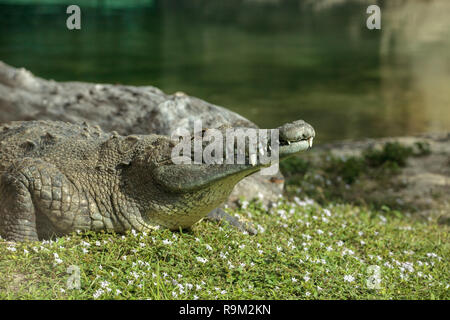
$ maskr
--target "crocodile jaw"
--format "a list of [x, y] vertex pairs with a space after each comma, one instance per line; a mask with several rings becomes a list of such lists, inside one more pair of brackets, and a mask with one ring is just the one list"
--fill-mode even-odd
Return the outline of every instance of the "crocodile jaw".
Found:
[[[245, 164], [176, 164], [170, 163], [156, 167], [153, 173], [153, 177], [157, 180], [159, 184], [173, 192], [185, 192], [194, 191], [209, 186], [215, 182], [227, 179], [235, 184], [245, 177], [254, 173], [263, 168], [271, 166], [272, 163], [265, 164], [259, 163], [255, 154], [246, 158]], [[286, 158], [311, 148], [315, 133], [314, 128], [302, 120], [298, 120], [284, 125], [278, 128], [279, 132], [279, 140], [276, 145], [278, 149], [278, 158], [275, 162], [286, 159]], [[234, 185], [230, 189], [231, 192]]]

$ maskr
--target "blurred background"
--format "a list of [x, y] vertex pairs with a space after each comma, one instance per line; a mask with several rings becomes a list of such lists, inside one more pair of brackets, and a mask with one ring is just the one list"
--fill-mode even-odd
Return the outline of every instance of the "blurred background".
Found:
[[[0, 60], [16, 67], [24, 67], [39, 76], [60, 81], [81, 81], [156, 86], [168, 93], [181, 91], [235, 111], [263, 127], [273, 127], [295, 119], [305, 119], [316, 128], [318, 142], [325, 142], [353, 138], [392, 136], [448, 131], [450, 127], [450, 1], [446, 0], [167, 0], [90, 0], [80, 1], [48, 0], [36, 1], [28, 0], [10, 1], [0, 0]], [[81, 31], [69, 31], [66, 27], [66, 7], [71, 4], [78, 4], [82, 10]], [[366, 7], [371, 4], [379, 4], [382, 13], [381, 30], [368, 30], [366, 26]]]

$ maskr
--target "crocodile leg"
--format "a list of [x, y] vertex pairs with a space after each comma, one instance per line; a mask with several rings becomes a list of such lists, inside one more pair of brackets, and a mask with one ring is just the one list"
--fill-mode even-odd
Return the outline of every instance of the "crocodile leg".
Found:
[[83, 193], [76, 192], [75, 187], [55, 166], [40, 159], [24, 158], [13, 163], [2, 175], [0, 181], [0, 231], [2, 236], [8, 240], [18, 241], [47, 239], [55, 235], [65, 234], [73, 231], [75, 227], [86, 230], [92, 228], [87, 199]]
[[31, 195], [28, 189], [28, 184], [20, 173], [8, 172], [4, 172], [0, 177], [0, 234], [5, 240], [20, 241], [37, 241], [38, 239], [36, 224], [36, 218], [34, 205], [32, 201]]

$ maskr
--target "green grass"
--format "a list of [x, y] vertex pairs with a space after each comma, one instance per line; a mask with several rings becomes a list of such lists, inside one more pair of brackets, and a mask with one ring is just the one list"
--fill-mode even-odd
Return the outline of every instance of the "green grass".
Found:
[[[381, 199], [371, 198], [371, 194], [394, 186], [392, 182], [411, 156], [426, 156], [431, 150], [426, 144], [416, 144], [413, 149], [391, 142], [380, 149], [367, 149], [358, 157], [339, 158], [327, 153], [319, 161], [315, 158], [295, 157], [282, 163], [282, 168], [288, 180], [287, 195], [269, 209], [257, 201], [241, 201], [241, 207], [228, 213], [254, 223], [259, 232], [256, 236], [241, 233], [234, 228], [205, 221], [196, 224], [191, 231], [175, 232], [159, 230], [149, 234], [131, 232], [125, 235], [101, 233], [74, 234], [51, 241], [32, 243], [10, 243], [0, 240], [0, 299], [303, 299], [449, 299], [450, 274], [449, 269], [450, 249], [449, 226], [437, 223], [439, 218], [430, 215], [429, 219], [417, 219], [397, 205], [397, 199], [392, 199], [383, 191]], [[69, 285], [79, 271], [80, 289], [70, 289]]]
[[[13, 244], [0, 241], [0, 299], [262, 299], [449, 299], [449, 227], [439, 225], [434, 221], [419, 221], [407, 219], [402, 215], [388, 209], [379, 212], [359, 206], [345, 205], [322, 206], [311, 200], [303, 201], [295, 197], [292, 201], [282, 199], [270, 209], [265, 208], [258, 202], [244, 202], [240, 209], [230, 212], [253, 221], [260, 232], [256, 237], [240, 233], [233, 228], [204, 221], [197, 224], [190, 232], [174, 232], [160, 230], [151, 234], [131, 233], [124, 236], [104, 233], [73, 234], [51, 242]], [[66, 284], [70, 276], [67, 270], [71, 265], [79, 267], [81, 289], [69, 289]], [[373, 277], [375, 268], [379, 268], [379, 289], [367, 284]]]

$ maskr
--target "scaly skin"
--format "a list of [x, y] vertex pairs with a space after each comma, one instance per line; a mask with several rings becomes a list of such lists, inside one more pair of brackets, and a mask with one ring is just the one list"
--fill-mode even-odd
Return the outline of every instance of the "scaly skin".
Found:
[[[113, 231], [120, 233], [130, 229], [147, 231], [162, 227], [174, 230], [190, 227], [226, 200], [237, 182], [262, 168], [262, 164], [224, 165], [193, 164], [187, 165], [174, 165], [170, 159], [175, 142], [167, 137], [157, 135], [121, 136], [116, 133], [105, 133], [99, 127], [48, 121], [29, 121], [0, 126], [0, 235], [7, 240], [19, 241], [44, 239], [56, 235], [64, 235], [76, 230]], [[314, 129], [302, 120], [280, 127], [280, 138], [284, 139], [280, 147], [280, 159], [309, 148], [308, 139], [314, 137]], [[290, 140], [298, 142], [286, 144]]]

